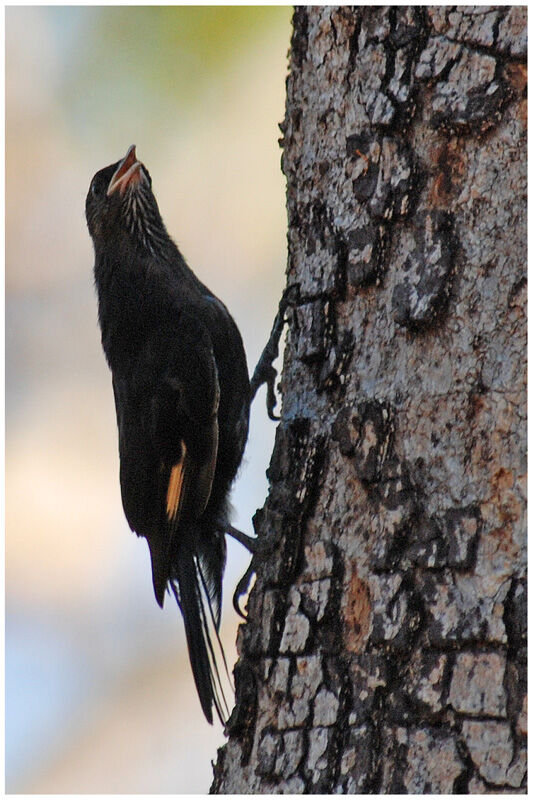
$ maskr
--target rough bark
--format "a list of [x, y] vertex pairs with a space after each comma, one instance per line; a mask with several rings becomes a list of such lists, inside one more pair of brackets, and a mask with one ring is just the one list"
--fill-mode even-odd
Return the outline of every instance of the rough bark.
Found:
[[464, 792], [524, 792], [526, 764], [525, 404], [526, 270], [526, 10], [518, 7], [298, 8], [294, 14], [283, 143], [289, 222], [288, 285], [298, 286], [296, 307], [292, 310], [282, 379], [283, 409], [269, 471], [270, 494], [253, 521], [260, 543], [247, 623], [240, 627], [235, 707], [229, 726], [229, 741], [219, 752], [213, 789], [217, 793]]

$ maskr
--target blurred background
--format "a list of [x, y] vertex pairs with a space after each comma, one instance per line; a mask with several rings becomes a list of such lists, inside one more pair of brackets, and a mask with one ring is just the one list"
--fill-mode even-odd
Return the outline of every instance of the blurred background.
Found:
[[[84, 201], [92, 174], [122, 157], [132, 142], [148, 167], [168, 230], [197, 274], [229, 307], [243, 335], [251, 370], [267, 340], [284, 282], [286, 253], [284, 180], [281, 173], [278, 124], [284, 115], [284, 86], [291, 14], [289, 7], [62, 7], [7, 7], [6, 14], [6, 791], [24, 793], [203, 793], [209, 790], [216, 750], [224, 741], [220, 725], [211, 727], [204, 720], [191, 677], [179, 611], [169, 596], [162, 613], [153, 597], [147, 544], [129, 531], [120, 503], [116, 425], [110, 376], [101, 351], [92, 274], [92, 246], [85, 226]], [[233, 496], [235, 525], [252, 532], [251, 515], [263, 504], [267, 488], [265, 475], [276, 429], [266, 416], [263, 388], [254, 405], [249, 443]], [[230, 540], [222, 631], [230, 668], [234, 662], [238, 619], [231, 607], [232, 588], [248, 564], [247, 553]]]

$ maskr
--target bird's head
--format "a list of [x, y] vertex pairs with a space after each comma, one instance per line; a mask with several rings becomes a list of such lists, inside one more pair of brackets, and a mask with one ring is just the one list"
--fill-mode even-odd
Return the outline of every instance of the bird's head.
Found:
[[131, 145], [122, 160], [102, 169], [95, 174], [91, 182], [86, 200], [86, 218], [90, 234], [96, 246], [111, 237], [113, 241], [125, 237], [133, 243], [153, 250], [154, 243], [165, 230], [156, 201], [151, 188], [152, 180], [146, 167], [137, 159], [135, 145]]

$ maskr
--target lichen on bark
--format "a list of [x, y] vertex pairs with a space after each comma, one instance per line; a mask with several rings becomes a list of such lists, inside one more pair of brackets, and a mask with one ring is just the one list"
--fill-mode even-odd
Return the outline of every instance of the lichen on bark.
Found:
[[235, 709], [228, 725], [229, 742], [219, 752], [212, 791], [223, 793], [525, 792], [526, 771], [525, 394], [526, 279], [526, 9], [499, 7], [296, 7], [282, 144], [289, 213], [287, 285], [298, 287], [296, 307], [292, 308], [282, 378], [283, 409], [269, 471], [270, 494], [254, 521], [260, 544], [254, 562], [257, 579], [248, 601], [248, 621], [239, 628]]

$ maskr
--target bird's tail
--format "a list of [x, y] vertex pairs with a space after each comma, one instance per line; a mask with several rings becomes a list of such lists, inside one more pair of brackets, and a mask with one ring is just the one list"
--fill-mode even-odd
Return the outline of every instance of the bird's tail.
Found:
[[[217, 574], [220, 561], [216, 556], [216, 547], [220, 552], [220, 543], [217, 536], [213, 539], [198, 535], [184, 535], [180, 532], [180, 545], [172, 562], [172, 571], [169, 583], [175, 596], [183, 616], [189, 655], [192, 670], [201, 705], [207, 720], [211, 725], [213, 721], [212, 709], [213, 705], [220, 720], [224, 726], [229, 713], [224, 694], [217, 658], [217, 652], [227, 674], [228, 673], [226, 661], [219, 635], [221, 592], [221, 572]], [[194, 546], [193, 542], [201, 542], [200, 546]], [[210, 539], [213, 546], [207, 546]]]

